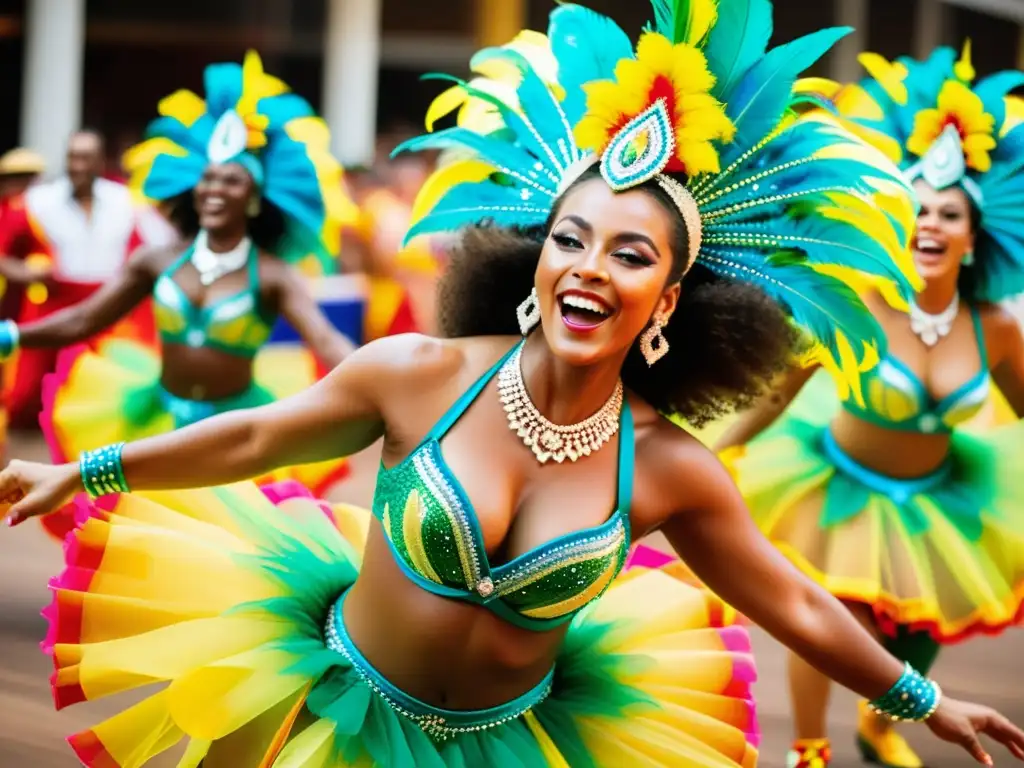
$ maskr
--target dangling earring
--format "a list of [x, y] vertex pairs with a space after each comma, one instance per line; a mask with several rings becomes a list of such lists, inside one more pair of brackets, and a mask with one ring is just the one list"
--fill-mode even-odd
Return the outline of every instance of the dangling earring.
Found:
[[649, 367], [654, 365], [658, 361], [669, 351], [669, 343], [661, 331], [667, 323], [667, 318], [660, 315], [653, 318], [649, 327], [640, 336], [640, 351]]
[[540, 313], [539, 300], [537, 295], [536, 288], [533, 288], [527, 298], [517, 306], [517, 316], [518, 322], [522, 335], [525, 336], [537, 325], [540, 320]]
[[259, 195], [253, 195], [250, 199], [247, 205], [246, 214], [248, 218], [255, 218], [260, 214], [261, 208], [261, 203]]
[[973, 266], [975, 259], [973, 250], [968, 250], [962, 258], [961, 263], [964, 266]]

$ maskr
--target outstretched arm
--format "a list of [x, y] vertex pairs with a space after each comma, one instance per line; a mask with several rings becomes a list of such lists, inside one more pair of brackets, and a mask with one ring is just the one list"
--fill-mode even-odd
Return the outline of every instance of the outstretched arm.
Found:
[[147, 249], [139, 249], [116, 275], [88, 298], [73, 306], [34, 322], [19, 327], [19, 345], [25, 348], [45, 348], [64, 347], [84, 340], [111, 326], [131, 311], [149, 296], [153, 290], [154, 276], [158, 271], [154, 267], [154, 261], [161, 259], [160, 253]]
[[[215, 486], [263, 475], [283, 466], [316, 462], [352, 454], [370, 445], [384, 433], [385, 418], [381, 405], [388, 400], [389, 388], [409, 387], [415, 377], [423, 337], [409, 335], [386, 338], [360, 348], [318, 383], [296, 395], [265, 406], [226, 413], [170, 433], [130, 443], [122, 451], [123, 472], [129, 489], [144, 490]], [[32, 516], [50, 513], [83, 488], [77, 463], [54, 466], [14, 461], [0, 475], [0, 502], [14, 503], [8, 515], [8, 525], [15, 525]]]
[[300, 276], [291, 268], [281, 263], [278, 283], [279, 307], [281, 313], [302, 338], [313, 353], [326, 367], [333, 368], [355, 350], [355, 343], [333, 327], [308, 291]]
[[[753, 522], [743, 501], [722, 465], [706, 451], [688, 445], [686, 477], [698, 472], [703, 482], [688, 487], [687, 509], [673, 516], [662, 529], [671, 544], [699, 578], [720, 597], [826, 675], [872, 701], [886, 694], [902, 675], [903, 665], [881, 647], [837, 599], [801, 573], [764, 538]], [[993, 710], [944, 698], [927, 723], [938, 736], [960, 744], [983, 764], [989, 759], [976, 734], [982, 732], [1004, 743], [1017, 758], [1024, 759], [1024, 734]]]
[[787, 370], [755, 404], [752, 408], [741, 414], [725, 432], [713, 447], [717, 452], [731, 447], [745, 445], [774, 423], [795, 398], [819, 367], [815, 365], [806, 367], [795, 366]]

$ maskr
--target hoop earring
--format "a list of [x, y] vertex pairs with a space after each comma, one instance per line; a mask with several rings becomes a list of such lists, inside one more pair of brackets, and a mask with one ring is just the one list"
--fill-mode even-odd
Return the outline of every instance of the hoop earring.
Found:
[[649, 367], [653, 365], [667, 354], [669, 350], [669, 343], [661, 331], [667, 323], [667, 318], [656, 316], [652, 321], [650, 325], [640, 336], [640, 351]]
[[973, 250], [968, 250], [962, 258], [961, 263], [964, 266], [971, 266], [975, 263], [975, 258]]
[[540, 309], [538, 296], [535, 288], [533, 288], [527, 298], [517, 306], [517, 319], [521, 332], [524, 337], [540, 322]]
[[261, 213], [261, 205], [260, 196], [255, 195], [249, 199], [246, 210], [246, 214], [248, 218], [256, 218]]

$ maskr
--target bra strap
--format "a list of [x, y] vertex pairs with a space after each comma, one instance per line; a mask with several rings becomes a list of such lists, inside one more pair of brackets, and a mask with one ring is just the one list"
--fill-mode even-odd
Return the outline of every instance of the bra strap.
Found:
[[195, 248], [195, 242], [193, 241], [175, 261], [160, 274], [170, 277], [180, 269], [191, 257]]
[[982, 373], [988, 371], [989, 365], [983, 327], [980, 312], [976, 306], [970, 306], [970, 312], [974, 327], [978, 348], [981, 364]]
[[434, 426], [427, 435], [423, 442], [431, 440], [440, 441], [479, 395], [487, 384], [507, 361], [522, 345], [524, 341], [520, 341], [507, 352], [472, 385], [467, 391], [460, 396]]
[[626, 541], [631, 539], [630, 527], [630, 513], [633, 491], [635, 454], [634, 424], [631, 410], [628, 399], [624, 397], [621, 414], [620, 435], [619, 439], [617, 508], [624, 524], [626, 532]]

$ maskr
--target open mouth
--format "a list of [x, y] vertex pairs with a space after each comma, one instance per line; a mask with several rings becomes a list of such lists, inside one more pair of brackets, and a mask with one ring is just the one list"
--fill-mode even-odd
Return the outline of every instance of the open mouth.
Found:
[[945, 245], [936, 240], [929, 238], [919, 238], [915, 245], [915, 249], [918, 253], [931, 259], [938, 259], [945, 255], [947, 249]]
[[223, 197], [215, 196], [213, 197], [208, 197], [202, 202], [201, 209], [201, 213], [208, 215], [215, 215], [223, 212], [226, 207], [226, 203]]
[[567, 292], [558, 297], [559, 306], [564, 324], [572, 330], [579, 331], [588, 331], [596, 329], [615, 313], [613, 308], [605, 302], [596, 296], [573, 292]]

